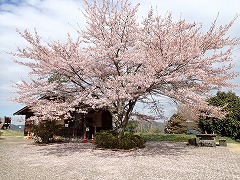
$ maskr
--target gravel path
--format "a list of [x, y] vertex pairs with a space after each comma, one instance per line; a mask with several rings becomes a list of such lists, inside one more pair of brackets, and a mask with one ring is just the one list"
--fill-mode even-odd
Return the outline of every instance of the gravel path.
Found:
[[5, 180], [64, 180], [125, 180], [155, 180], [162, 179], [166, 180], [191, 179], [209, 179], [214, 180], [227, 179], [240, 179], [240, 154], [235, 152], [230, 151], [228, 147], [197, 147], [187, 146], [183, 143], [149, 142], [146, 144], [146, 148], [132, 151], [116, 151], [96, 149], [92, 144], [76, 143], [69, 143], [55, 144], [44, 146], [34, 145], [30, 140], [4, 139], [0, 139], [0, 179]]

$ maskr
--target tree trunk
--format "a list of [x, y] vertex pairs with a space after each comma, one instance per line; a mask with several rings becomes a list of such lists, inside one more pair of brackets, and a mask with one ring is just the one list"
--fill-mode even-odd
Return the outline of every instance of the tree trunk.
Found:
[[122, 137], [124, 134], [125, 128], [124, 127], [120, 127], [117, 129], [118, 137], [118, 138]]
[[[118, 113], [114, 115], [118, 117], [114, 118], [116, 119], [116, 130], [118, 134], [118, 136], [119, 138], [123, 136], [125, 131], [125, 129], [127, 125], [133, 109], [135, 105], [136, 101], [129, 101], [128, 105], [128, 109], [124, 110], [126, 111], [121, 112], [117, 111]], [[118, 108], [120, 109], [119, 106]]]

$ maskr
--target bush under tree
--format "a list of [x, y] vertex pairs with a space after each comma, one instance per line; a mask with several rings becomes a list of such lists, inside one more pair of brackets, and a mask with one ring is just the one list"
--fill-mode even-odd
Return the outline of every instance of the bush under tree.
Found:
[[98, 145], [96, 146], [101, 148], [116, 149], [129, 149], [140, 148], [144, 148], [145, 146], [145, 141], [141, 136], [132, 134], [133, 133], [126, 133], [122, 136], [120, 137], [119, 138], [117, 133], [113, 131], [102, 131], [95, 134], [95, 144]]
[[63, 130], [63, 126], [61, 125], [56, 125], [56, 122], [54, 121], [47, 121], [46, 123], [42, 123], [38, 125], [35, 125], [31, 130], [34, 134], [34, 138], [35, 142], [39, 143], [43, 143], [46, 144], [50, 142], [51, 142], [50, 138], [53, 138], [54, 135], [61, 135], [61, 134]]

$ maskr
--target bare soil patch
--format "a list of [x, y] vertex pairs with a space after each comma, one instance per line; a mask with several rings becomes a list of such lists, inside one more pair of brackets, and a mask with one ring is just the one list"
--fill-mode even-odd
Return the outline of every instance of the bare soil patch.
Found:
[[230, 150], [231, 151], [236, 153], [240, 153], [240, 144], [229, 143], [228, 146], [228, 147]]

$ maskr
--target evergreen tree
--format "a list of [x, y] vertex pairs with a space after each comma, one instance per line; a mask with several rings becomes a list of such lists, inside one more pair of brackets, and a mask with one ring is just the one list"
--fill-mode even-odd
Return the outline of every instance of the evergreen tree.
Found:
[[178, 134], [187, 133], [188, 128], [187, 127], [187, 119], [185, 119], [182, 115], [178, 114], [173, 114], [169, 121], [168, 121], [167, 125], [165, 129], [165, 133], [172, 134]]
[[239, 139], [240, 137], [240, 99], [235, 93], [231, 92], [216, 92], [218, 93], [214, 96], [208, 99], [209, 106], [210, 105], [216, 106], [218, 107], [222, 107], [223, 111], [227, 112], [226, 117], [222, 119], [206, 117], [205, 118], [201, 117], [198, 123], [200, 128], [204, 133], [205, 131], [209, 133], [214, 132], [223, 136], [227, 136], [231, 137], [235, 139]]

